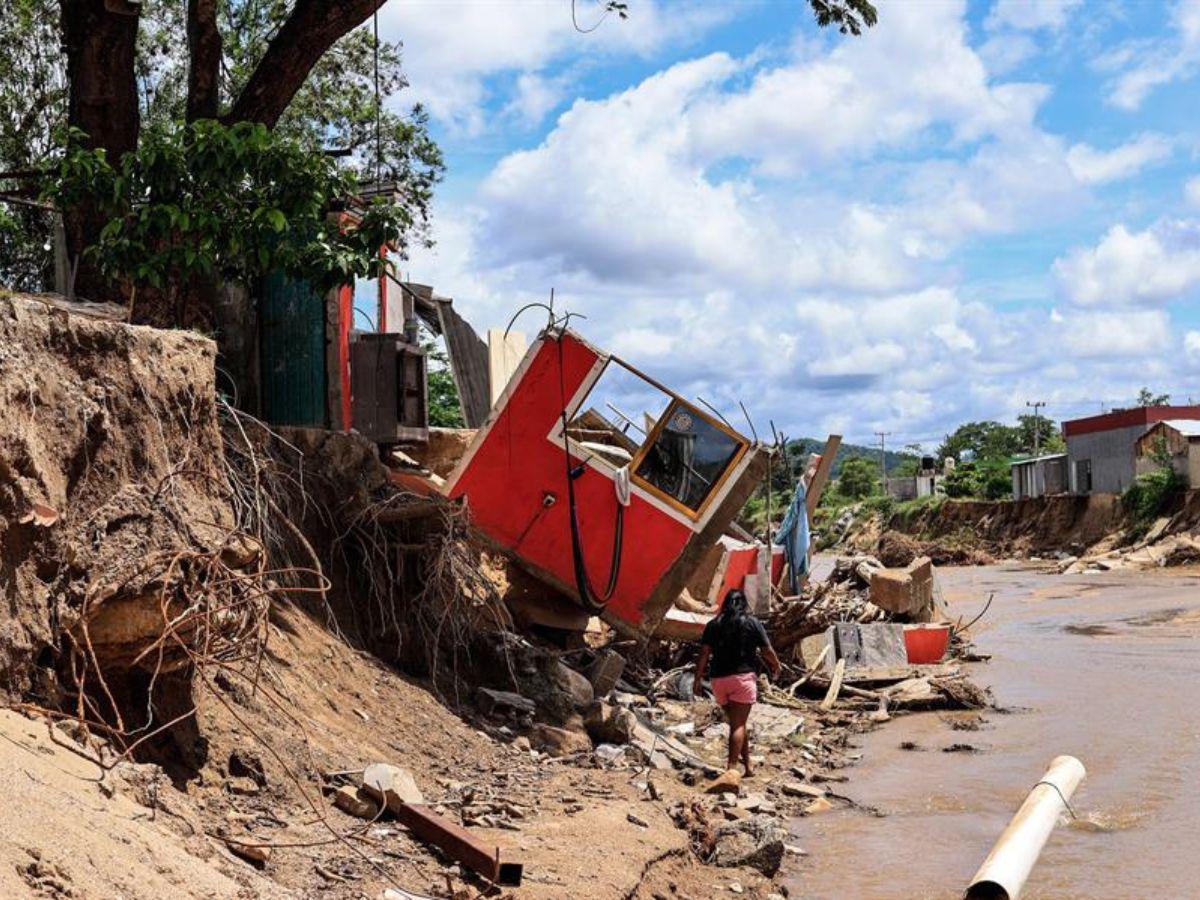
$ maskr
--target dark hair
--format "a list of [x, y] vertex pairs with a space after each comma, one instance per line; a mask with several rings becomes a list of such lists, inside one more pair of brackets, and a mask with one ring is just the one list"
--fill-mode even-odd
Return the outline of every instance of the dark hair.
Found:
[[730, 589], [726, 595], [720, 611], [715, 618], [723, 625], [731, 623], [749, 615], [747, 598], [743, 591], [736, 589]]

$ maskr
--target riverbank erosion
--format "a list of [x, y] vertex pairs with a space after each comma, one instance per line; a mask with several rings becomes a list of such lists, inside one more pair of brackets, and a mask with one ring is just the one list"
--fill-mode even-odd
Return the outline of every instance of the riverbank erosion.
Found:
[[[1200, 570], [1194, 567], [1063, 576], [1028, 561], [942, 570], [942, 589], [952, 615], [969, 619], [979, 611], [978, 596], [995, 595], [989, 611], [973, 629], [977, 649], [992, 659], [974, 672], [1005, 707], [978, 715], [942, 713], [912, 715], [859, 739], [865, 757], [854, 773], [854, 788], [888, 815], [878, 818], [843, 810], [798, 824], [798, 840], [817, 851], [799, 862], [790, 882], [794, 896], [894, 900], [916, 897], [947, 900], [960, 897], [971, 876], [1052, 758], [1063, 753], [1078, 756], [1089, 772], [1038, 861], [1022, 896], [1051, 900], [1091, 897], [1133, 898], [1194, 896], [1194, 870], [1178, 863], [1200, 853], [1200, 837], [1191, 825], [1200, 801], [1200, 749], [1191, 737], [1200, 725], [1200, 713], [1187, 699], [1200, 672]], [[845, 865], [847, 859], [871, 859], [872, 865]]]
[[1200, 491], [1186, 491], [1173, 496], [1150, 519], [1137, 519], [1116, 494], [1064, 495], [1009, 501], [992, 501], [937, 498], [900, 504], [883, 512], [863, 506], [851, 510], [840, 528], [833, 524], [826, 528], [826, 542], [833, 549], [850, 549], [874, 554], [887, 565], [903, 565], [917, 556], [928, 556], [938, 565], [979, 565], [1002, 559], [1043, 559], [1071, 572], [1186, 565], [1200, 560]]
[[[976, 702], [951, 685], [967, 681], [960, 665], [890, 674], [888, 683], [925, 682], [903, 696], [803, 668], [802, 653], [790, 654], [783, 683], [768, 687], [751, 723], [757, 773], [729, 794], [706, 793], [723, 768], [725, 724], [711, 701], [692, 701], [686, 677], [694, 649], [686, 644], [631, 643], [602, 625], [576, 637], [519, 626], [505, 604], [506, 591], [535, 589], [470, 537], [468, 509], [399, 488], [375, 447], [355, 435], [310, 429], [270, 429], [230, 407], [215, 390], [215, 346], [204, 336], [135, 326], [48, 297], [0, 297], [0, 583], [7, 607], [0, 633], [0, 760], [12, 813], [0, 827], [0, 891], [6, 896], [191, 897], [706, 897], [719, 890], [769, 898], [801, 857], [788, 822], [870, 802], [843, 785], [861, 756], [855, 737], [915, 708]], [[797, 603], [826, 597], [848, 604], [855, 590], [813, 584]], [[616, 656], [625, 663], [615, 676], [602, 663]]]

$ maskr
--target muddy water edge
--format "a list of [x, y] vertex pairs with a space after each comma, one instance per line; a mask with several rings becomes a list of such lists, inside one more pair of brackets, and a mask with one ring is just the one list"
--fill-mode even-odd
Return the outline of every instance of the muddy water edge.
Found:
[[1076, 818], [1054, 832], [1021, 897], [1026, 898], [1200, 898], [1200, 584], [1200, 570], [1063, 577], [1029, 564], [939, 570], [939, 582], [953, 615], [970, 619], [993, 591], [996, 597], [987, 616], [973, 629], [979, 651], [992, 654], [991, 662], [971, 666], [972, 678], [991, 688], [1005, 712], [987, 711], [978, 730], [970, 730], [974, 716], [926, 713], [901, 717], [860, 740], [865, 758], [853, 771], [845, 793], [881, 809], [883, 819], [845, 810], [796, 820], [793, 839], [811, 854], [796, 865], [788, 883], [792, 898], [958, 898], [999, 833], [1056, 754], [1079, 756], [1089, 773], [1073, 802]]

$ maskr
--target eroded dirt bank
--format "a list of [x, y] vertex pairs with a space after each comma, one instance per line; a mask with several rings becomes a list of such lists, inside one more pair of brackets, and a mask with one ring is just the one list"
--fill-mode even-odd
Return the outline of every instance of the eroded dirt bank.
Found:
[[886, 516], [860, 506], [843, 513], [843, 525], [825, 526], [836, 538], [832, 549], [849, 548], [874, 554], [888, 565], [900, 565], [917, 555], [928, 555], [937, 565], [980, 565], [1003, 559], [1043, 558], [1063, 563], [1063, 571], [1084, 569], [1147, 568], [1192, 564], [1200, 559], [1200, 491], [1190, 491], [1170, 499], [1152, 521], [1134, 521], [1118, 495], [1058, 496], [1011, 501], [992, 501], [947, 499], [904, 505]]
[[[11, 814], [0, 819], [0, 893], [9, 896], [96, 898], [382, 896], [473, 898], [498, 892], [379, 811], [364, 813], [354, 791], [366, 766], [379, 762], [407, 768], [428, 807], [525, 866], [525, 883], [511, 897], [704, 897], [727, 891], [764, 899], [780, 892], [777, 874], [797, 862], [781, 820], [827, 812], [858, 800], [842, 789], [860, 755], [848, 742], [914, 703], [960, 702], [955, 684], [901, 700], [888, 714], [874, 692], [832, 691], [814, 678], [793, 695], [776, 694], [753, 718], [758, 771], [736, 798], [703, 794], [723, 759], [724, 732], [712, 703], [693, 703], [678, 677], [691, 659], [681, 647], [621, 647], [630, 659], [622, 681], [598, 703], [582, 671], [597, 648], [576, 638], [522, 632], [503, 608], [488, 558], [467, 537], [464, 509], [404, 492], [392, 483], [373, 446], [352, 435], [294, 430], [273, 434], [229, 409], [214, 393], [214, 346], [200, 336], [133, 327], [19, 296], [0, 298], [0, 585], [7, 607], [0, 634], [0, 761]], [[488, 709], [480, 687], [524, 693], [522, 714]]]
[[[1200, 572], [1193, 567], [1152, 574], [1123, 572], [1074, 576], [1050, 575], [1027, 563], [942, 571], [943, 587], [952, 612], [969, 618], [979, 610], [979, 597], [995, 592], [994, 606], [976, 628], [978, 649], [994, 656], [976, 674], [1012, 712], [987, 712], [980, 730], [962, 730], [963, 716], [918, 713], [861, 739], [864, 761], [855, 772], [854, 787], [887, 814], [882, 820], [844, 812], [794, 823], [795, 840], [813, 851], [790, 882], [793, 897], [880, 900], [959, 897], [978, 864], [1051, 758], [1062, 753], [1077, 755], [1089, 772], [1073, 803], [1078, 820], [1066, 820], [1050, 840], [1022, 897], [1056, 900], [1081, 897], [1132, 898], [1195, 896], [1195, 861], [1200, 853], [1200, 838], [1193, 824], [1200, 805], [1200, 708], [1191, 699], [1200, 669]], [[955, 744], [968, 744], [978, 752], [942, 752]]]

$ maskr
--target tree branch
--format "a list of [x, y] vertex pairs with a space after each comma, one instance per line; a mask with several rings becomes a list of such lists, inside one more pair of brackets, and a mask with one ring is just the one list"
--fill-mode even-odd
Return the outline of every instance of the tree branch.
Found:
[[276, 35], [232, 108], [221, 120], [226, 124], [242, 121], [260, 122], [271, 128], [275, 125], [320, 58], [343, 36], [366, 20], [386, 0], [298, 0], [295, 7]]
[[222, 55], [222, 44], [217, 22], [217, 0], [188, 0], [187, 23], [187, 33], [189, 52], [189, 66], [186, 114], [188, 121], [217, 118], [219, 110], [219, 71]]

